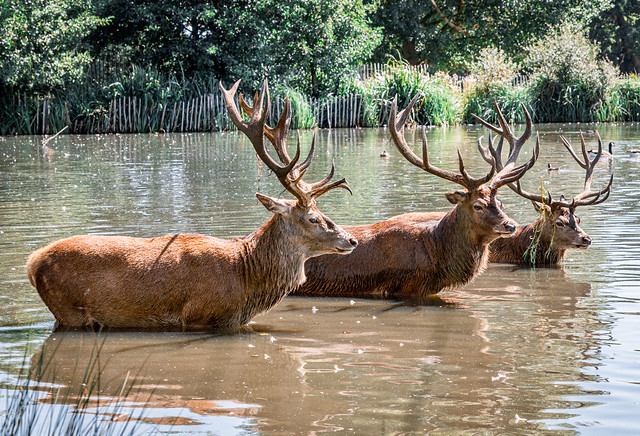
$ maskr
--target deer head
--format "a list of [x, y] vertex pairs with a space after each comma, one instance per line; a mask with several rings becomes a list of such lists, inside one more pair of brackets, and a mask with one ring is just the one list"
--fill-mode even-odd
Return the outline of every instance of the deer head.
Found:
[[[319, 211], [316, 205], [316, 198], [335, 188], [342, 188], [351, 192], [344, 178], [340, 180], [329, 183], [334, 173], [333, 164], [330, 174], [324, 179], [315, 183], [306, 183], [301, 179], [311, 163], [315, 149], [315, 134], [308, 156], [302, 163], [298, 163], [300, 156], [300, 140], [298, 136], [296, 155], [291, 159], [286, 150], [286, 143], [290, 122], [290, 103], [287, 99], [284, 110], [276, 127], [272, 128], [266, 125], [266, 120], [269, 114], [270, 100], [267, 80], [264, 81], [261, 92], [255, 99], [253, 107], [249, 107], [240, 96], [240, 103], [245, 106], [250, 117], [248, 121], [244, 121], [234, 100], [240, 81], [239, 79], [228, 91], [220, 84], [220, 88], [230, 117], [235, 126], [248, 137], [258, 156], [275, 175], [287, 191], [294, 196], [296, 200], [277, 199], [256, 193], [258, 200], [270, 211], [280, 217], [284, 225], [292, 233], [298, 234], [298, 243], [306, 248], [310, 257], [328, 253], [350, 253], [357, 245], [357, 240]], [[273, 144], [283, 165], [276, 162], [266, 150], [264, 139], [265, 135]]]
[[[554, 199], [550, 192], [535, 194], [525, 191], [522, 187], [519, 180], [507, 185], [517, 194], [531, 201], [535, 209], [542, 217], [539, 223], [543, 237], [553, 241], [553, 246], [559, 250], [574, 248], [586, 249], [591, 245], [591, 238], [579, 227], [580, 219], [575, 213], [577, 207], [602, 203], [608, 198], [613, 178], [612, 174], [607, 186], [601, 190], [597, 191], [591, 190], [591, 181], [594, 169], [602, 155], [602, 142], [598, 133], [596, 132], [599, 144], [598, 151], [593, 159], [589, 158], [582, 133], [581, 134], [583, 161], [579, 158], [566, 138], [561, 135], [561, 140], [572, 156], [585, 171], [584, 190], [569, 202], [564, 196]], [[501, 133], [493, 126], [477, 118], [484, 125], [501, 136], [497, 147], [493, 148], [493, 141], [490, 134], [488, 148], [483, 148], [480, 139], [478, 143], [478, 148], [486, 161], [493, 160], [499, 170], [502, 166], [501, 158], [503, 141], [506, 138], [512, 148], [510, 137]], [[496, 103], [499, 120], [504, 118]]]
[[461, 185], [465, 189], [448, 193], [446, 198], [457, 207], [459, 213], [465, 216], [471, 233], [479, 240], [489, 242], [498, 237], [509, 237], [514, 233], [517, 224], [503, 212], [501, 203], [496, 197], [498, 189], [521, 178], [533, 165], [538, 155], [539, 145], [537, 144], [532, 157], [527, 163], [515, 167], [515, 160], [522, 146], [530, 134], [531, 130], [531, 124], [529, 119], [527, 132], [518, 140], [510, 154], [508, 165], [496, 173], [495, 163], [491, 162], [491, 167], [488, 173], [482, 177], [474, 178], [467, 173], [462, 157], [458, 148], [459, 173], [438, 168], [429, 163], [428, 146], [425, 129], [422, 130], [422, 158], [418, 157], [407, 145], [404, 135], [404, 126], [411, 110], [419, 96], [415, 96], [404, 110], [397, 112], [397, 96], [393, 102], [389, 122], [389, 128], [393, 141], [403, 156], [411, 163], [429, 173]]

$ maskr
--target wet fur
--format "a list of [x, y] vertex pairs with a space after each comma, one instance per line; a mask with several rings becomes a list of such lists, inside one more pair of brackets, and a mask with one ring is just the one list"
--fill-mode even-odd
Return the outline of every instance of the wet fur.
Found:
[[403, 215], [375, 224], [359, 226], [343, 226], [346, 230], [359, 240], [359, 246], [347, 256], [325, 255], [308, 260], [305, 265], [307, 281], [294, 291], [294, 295], [323, 296], [381, 297], [424, 296], [465, 285], [485, 269], [488, 259], [488, 245], [491, 239], [472, 240], [470, 231], [463, 231], [466, 219], [460, 216], [459, 205], [447, 214], [437, 213], [420, 213]]
[[490, 250], [489, 261], [493, 263], [505, 263], [522, 265], [541, 266], [550, 266], [562, 263], [567, 250], [552, 246], [553, 234], [543, 229], [541, 232], [536, 251], [536, 255], [535, 259], [531, 260], [528, 254], [525, 259], [525, 254], [536, 236], [536, 228], [540, 228], [543, 224], [541, 219], [534, 223], [518, 226], [515, 234], [511, 238], [505, 239], [499, 239], [492, 242], [490, 246]]
[[182, 328], [223, 327], [246, 324], [252, 317], [269, 309], [304, 281], [304, 261], [308, 256], [305, 248], [283, 236], [292, 230], [281, 223], [282, 218], [275, 214], [259, 230], [244, 238], [226, 240], [195, 234], [179, 234], [147, 239], [118, 236], [78, 236], [57, 241], [32, 253], [26, 266], [29, 279], [54, 315], [60, 326], [75, 327], [93, 327], [101, 325], [117, 328], [164, 328], [173, 326]]

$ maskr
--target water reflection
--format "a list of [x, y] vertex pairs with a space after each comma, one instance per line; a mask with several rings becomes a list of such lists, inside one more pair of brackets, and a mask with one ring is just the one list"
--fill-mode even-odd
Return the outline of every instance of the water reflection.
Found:
[[[385, 301], [292, 298], [257, 320], [248, 330], [234, 334], [197, 334], [109, 333], [100, 338], [88, 333], [52, 333], [32, 360], [49, 362], [41, 381], [79, 387], [83, 376], [81, 362], [89, 362], [100, 345], [101, 395], [114, 396], [128, 379], [136, 384], [136, 400], [145, 399], [147, 409], [172, 409], [180, 418], [173, 425], [205, 425], [208, 417], [251, 417], [248, 427], [256, 431], [298, 433], [355, 429], [372, 435], [387, 432], [420, 432], [445, 428], [449, 431], [496, 431], [510, 428], [522, 431], [544, 429], [544, 420], [563, 419], [567, 412], [546, 412], [550, 409], [571, 409], [585, 405], [563, 400], [563, 396], [585, 394], [576, 383], [587, 377], [582, 368], [598, 364], [600, 333], [610, 327], [595, 308], [584, 312], [579, 305], [591, 293], [591, 285], [573, 281], [562, 270], [516, 270], [493, 266], [469, 288], [445, 296], [457, 305], [446, 307], [409, 306]], [[504, 287], [496, 284], [504, 282], [505, 273], [512, 277]], [[163, 415], [170, 421], [174, 416], [167, 412]]]
[[[128, 378], [136, 383], [138, 400], [148, 402], [148, 414], [160, 429], [186, 433], [310, 433], [324, 431], [379, 433], [586, 433], [612, 429], [631, 432], [635, 425], [640, 359], [635, 335], [640, 327], [637, 286], [640, 275], [640, 216], [637, 193], [640, 182], [639, 160], [625, 152], [640, 143], [640, 124], [623, 127], [598, 126], [604, 141], [614, 140], [620, 153], [611, 161], [616, 177], [611, 197], [603, 206], [580, 210], [581, 225], [595, 240], [589, 250], [568, 252], [564, 268], [532, 270], [493, 265], [466, 288], [440, 294], [434, 305], [389, 301], [309, 298], [288, 298], [245, 330], [234, 334], [158, 333], [108, 333], [101, 354], [101, 396], [113, 396]], [[227, 238], [251, 233], [268, 215], [255, 200], [255, 191], [275, 196], [283, 190], [273, 175], [259, 168], [251, 145], [236, 133], [159, 135], [61, 136], [48, 144], [51, 150], [44, 155], [40, 137], [4, 138], [0, 147], [0, 381], [11, 385], [22, 366], [25, 346], [32, 345], [27, 366], [41, 356], [51, 363], [43, 381], [69, 389], [81, 387], [79, 370], [89, 361], [97, 338], [87, 333], [50, 333], [54, 320], [26, 279], [23, 265], [30, 251], [55, 239], [82, 233], [111, 233], [147, 236], [193, 231]], [[339, 224], [366, 224], [405, 212], [451, 209], [443, 194], [455, 186], [418, 173], [394, 149], [383, 130], [350, 130], [319, 131], [316, 156], [308, 177], [321, 178], [335, 156], [338, 177], [347, 177], [355, 195], [326, 196], [319, 208]], [[542, 165], [534, 167], [523, 182], [524, 189], [535, 191], [542, 183], [556, 195], [572, 196], [582, 190], [584, 173], [564, 150], [557, 136], [561, 132], [575, 144], [579, 139], [576, 125], [543, 125], [541, 163], [550, 162], [560, 170], [551, 176]], [[441, 168], [456, 170], [455, 146], [459, 146], [472, 176], [485, 172], [485, 164], [478, 158], [474, 142], [482, 132], [476, 127], [430, 129], [430, 157]], [[524, 224], [535, 219], [535, 212], [526, 202], [507, 191], [500, 193], [508, 214]], [[594, 188], [608, 179], [609, 167], [596, 169]], [[419, 148], [420, 138], [407, 132], [408, 143]], [[302, 132], [303, 148], [309, 145], [312, 132]], [[383, 149], [389, 151], [390, 158], [379, 158]]]

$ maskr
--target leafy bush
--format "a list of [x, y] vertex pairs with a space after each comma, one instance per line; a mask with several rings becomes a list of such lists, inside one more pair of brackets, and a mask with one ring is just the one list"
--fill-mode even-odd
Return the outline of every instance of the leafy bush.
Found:
[[468, 83], [475, 93], [481, 94], [490, 92], [493, 87], [509, 87], [518, 73], [518, 66], [501, 50], [494, 47], [490, 47], [481, 50], [478, 56], [468, 67], [470, 74], [465, 82], [465, 86]]
[[525, 122], [525, 115], [521, 108], [522, 104], [526, 107], [533, 119], [535, 119], [535, 113], [534, 108], [531, 104], [528, 89], [523, 86], [496, 85], [492, 87], [485, 92], [470, 92], [465, 95], [465, 100], [462, 121], [466, 123], [476, 123], [477, 121], [470, 114], [475, 114], [488, 121], [496, 123], [497, 119], [496, 113], [494, 107], [494, 101], [497, 102], [508, 122], [521, 124]]
[[459, 88], [452, 81], [450, 77], [444, 74], [428, 75], [410, 66], [406, 61], [392, 59], [389, 64], [389, 68], [382, 74], [377, 75], [365, 82], [354, 83], [351, 90], [363, 94], [365, 103], [365, 119], [368, 125], [386, 124], [389, 104], [393, 98], [397, 96], [399, 108], [405, 107], [412, 98], [419, 93], [422, 97], [417, 102], [412, 115], [412, 121], [420, 124], [441, 125], [457, 124], [459, 118], [460, 110]]
[[612, 96], [610, 106], [615, 109], [615, 112], [612, 111], [616, 121], [636, 121], [640, 120], [640, 78], [636, 75], [629, 75], [622, 79], [617, 81], [613, 88]]
[[554, 27], [545, 37], [536, 40], [529, 48], [524, 64], [530, 75], [530, 90], [537, 115], [537, 122], [560, 121], [574, 122], [579, 121], [602, 121], [603, 111], [599, 109], [608, 99], [618, 72], [610, 62], [600, 59], [598, 47], [587, 39], [583, 31], [570, 24]]
[[518, 67], [502, 50], [491, 47], [482, 50], [477, 58], [468, 67], [471, 74], [465, 79], [464, 104], [462, 121], [468, 123], [475, 123], [476, 121], [470, 114], [475, 114], [487, 120], [497, 122], [494, 106], [494, 100], [498, 103], [505, 116], [509, 122], [521, 123], [525, 121], [524, 113], [520, 108], [521, 104], [525, 105], [531, 113], [531, 108], [529, 96], [526, 86], [519, 85], [515, 86], [514, 81], [518, 74]]

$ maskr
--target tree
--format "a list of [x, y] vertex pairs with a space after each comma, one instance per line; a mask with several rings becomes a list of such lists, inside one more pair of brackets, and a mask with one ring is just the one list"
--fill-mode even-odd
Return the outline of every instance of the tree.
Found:
[[590, 37], [599, 42], [603, 51], [612, 62], [619, 66], [622, 72], [640, 74], [640, 3], [636, 0], [614, 0], [613, 6], [596, 17], [590, 25]]
[[198, 0], [184, 0], [180, 2], [169, 0], [97, 0], [101, 2], [100, 16], [111, 19], [111, 24], [96, 30], [89, 40], [96, 41], [95, 53], [113, 53], [141, 64], [157, 67], [164, 71], [183, 72], [188, 76], [199, 73], [226, 79], [244, 78], [247, 86], [255, 87], [264, 76], [286, 81], [316, 95], [336, 88], [344, 74], [369, 57], [381, 38], [379, 31], [370, 27], [367, 18], [368, 10], [361, 0], [267, 0], [259, 2], [247, 0], [220, 0], [213, 2]]
[[3, 88], [26, 89], [44, 93], [61, 86], [82, 76], [84, 66], [91, 60], [82, 40], [89, 32], [104, 22], [94, 15], [90, 0], [6, 0], [0, 8], [0, 84]]
[[516, 60], [520, 60], [524, 54], [522, 50], [531, 39], [545, 34], [552, 25], [565, 22], [585, 24], [611, 5], [611, 0], [523, 0], [519, 1], [485, 0], [383, 0], [374, 17], [373, 24], [385, 26], [385, 39], [377, 53], [378, 59], [395, 50], [413, 63], [426, 62], [438, 69], [453, 70], [464, 70], [469, 61], [477, 56], [481, 48], [493, 46], [500, 48]]
[[288, 77], [290, 83], [315, 96], [337, 90], [339, 83], [345, 75], [354, 71], [356, 66], [368, 60], [382, 38], [380, 29], [371, 26], [367, 17], [369, 10], [361, 0], [334, 0], [330, 1], [318, 0], [272, 0], [264, 3], [263, 10], [272, 29], [267, 44], [278, 74]]

